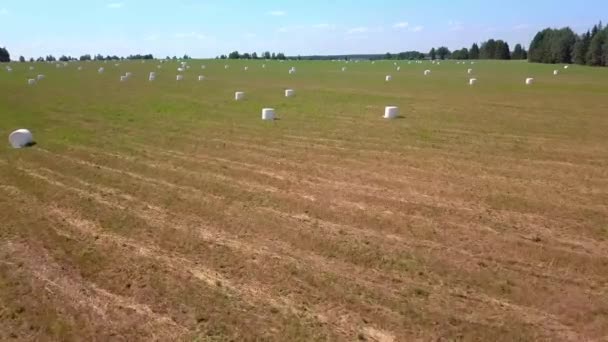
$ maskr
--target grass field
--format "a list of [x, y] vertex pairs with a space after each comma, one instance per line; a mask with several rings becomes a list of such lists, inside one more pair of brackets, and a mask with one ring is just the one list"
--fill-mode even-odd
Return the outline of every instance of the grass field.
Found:
[[[397, 341], [442, 339], [493, 341], [534, 340], [608, 340], [608, 69], [481, 61], [473, 66], [444, 62], [440, 65], [402, 63], [398, 73], [391, 62], [349, 63], [347, 72], [340, 72], [343, 62], [268, 62], [265, 70], [261, 61], [191, 61], [183, 82], [175, 82], [177, 63], [135, 62], [107, 63], [105, 74], [97, 74], [98, 63], [71, 64], [58, 70], [54, 65], [13, 64], [13, 72], [0, 71], [0, 173], [0, 340], [186, 340], [203, 341], [278, 340], [283, 341], [338, 340]], [[5, 137], [16, 128], [30, 128], [38, 144], [28, 149], [10, 149]], [[381, 119], [385, 105], [399, 105], [402, 117], [394, 121]], [[280, 120], [270, 122], [259, 120], [263, 107], [274, 107]], [[30, 87], [26, 80], [40, 73], [47, 78]], [[246, 101], [234, 102], [234, 91], [246, 91]], [[285, 87], [297, 90], [295, 98], [282, 97]], [[119, 75], [132, 71], [133, 78], [121, 84]], [[148, 72], [157, 71], [157, 81], [147, 82]], [[525, 77], [536, 77], [534, 86], [524, 86]], [[469, 88], [468, 77], [477, 77], [480, 83]], [[291, 66], [297, 67], [297, 75], [287, 75]], [[196, 82], [200, 73], [208, 80]], [[389, 73], [394, 81], [383, 82]]]

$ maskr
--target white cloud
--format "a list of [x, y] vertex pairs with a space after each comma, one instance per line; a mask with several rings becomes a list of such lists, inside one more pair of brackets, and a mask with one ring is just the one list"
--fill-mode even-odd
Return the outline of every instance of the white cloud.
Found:
[[111, 3], [107, 5], [108, 8], [113, 9], [119, 9], [123, 7], [124, 7], [124, 3]]
[[280, 10], [273, 10], [275, 11], [270, 11], [268, 14], [272, 16], [283, 16], [287, 15], [287, 12]]
[[519, 31], [526, 30], [530, 28], [530, 25], [524, 24], [520, 24], [515, 26], [512, 28], [514, 31]]
[[410, 29], [410, 31], [415, 32], [419, 32], [423, 31], [424, 27], [419, 25], [420, 26], [416, 26]]
[[397, 29], [401, 29], [406, 28], [410, 25], [409, 24], [408, 22], [400, 22], [395, 24], [394, 23], [393, 28]]
[[6, 15], [10, 12], [5, 8], [0, 8], [0, 15]]
[[176, 33], [174, 36], [179, 39], [186, 39], [191, 38], [201, 40], [206, 38], [207, 37], [203, 34], [195, 32], [191, 32], [189, 33]]
[[335, 29], [336, 26], [331, 24], [327, 24], [325, 23], [323, 24], [317, 24], [312, 26], [312, 28], [319, 29]]
[[460, 31], [464, 30], [464, 27], [462, 23], [458, 21], [449, 21], [448, 23], [448, 27], [449, 31]]
[[357, 27], [355, 28], [350, 29], [346, 32], [349, 34], [355, 34], [366, 33], [370, 31], [371, 30], [367, 27]]

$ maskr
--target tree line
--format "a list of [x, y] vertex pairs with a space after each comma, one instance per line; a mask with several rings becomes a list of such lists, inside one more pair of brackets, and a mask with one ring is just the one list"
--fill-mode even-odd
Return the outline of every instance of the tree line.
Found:
[[237, 51], [233, 51], [227, 55], [222, 55], [215, 58], [218, 59], [257, 59], [280, 60], [286, 60], [287, 58], [284, 53], [278, 53], [272, 52], [272, 53], [268, 51], [264, 52], [259, 56], [256, 52], [250, 53], [245, 53], [241, 54]]
[[516, 44], [513, 50], [511, 51], [509, 44], [502, 40], [489, 39], [489, 40], [481, 43], [480, 47], [476, 42], [469, 48], [465, 47], [459, 50], [451, 51], [446, 47], [432, 48], [428, 54], [428, 57], [433, 60], [439, 59], [443, 60], [447, 59], [464, 60], [493, 59], [498, 60], [522, 60], [527, 59], [528, 54], [521, 44]]
[[8, 51], [5, 47], [1, 47], [3, 48], [0, 48], [0, 62], [10, 62], [10, 55]]
[[608, 66], [608, 26], [605, 28], [601, 22], [591, 29], [580, 35], [575, 34], [571, 28], [567, 27], [559, 29], [553, 29], [547, 28], [537, 33], [530, 45], [529, 62], [546, 63], [552, 64], [559, 63], [573, 63], [581, 65], [598, 66]]
[[[29, 62], [52, 62], [59, 61], [63, 62], [76, 61], [88, 61], [93, 60], [97, 61], [114, 60], [151, 60], [155, 57], [151, 54], [147, 54], [143, 55], [139, 54], [134, 55], [130, 55], [126, 57], [120, 57], [115, 55], [111, 56], [110, 55], [104, 56], [100, 54], [93, 56], [89, 54], [85, 54], [78, 58], [70, 56], [63, 55], [58, 58], [52, 55], [48, 55], [44, 57], [39, 57], [36, 59], [30, 57]], [[10, 56], [8, 52], [5, 48], [0, 48], [0, 62], [10, 62]], [[28, 60], [23, 56], [19, 56], [19, 62], [25, 62]], [[185, 55], [183, 59], [189, 59], [189, 56]], [[174, 55], [173, 59], [178, 59]], [[167, 59], [171, 59], [169, 56]]]

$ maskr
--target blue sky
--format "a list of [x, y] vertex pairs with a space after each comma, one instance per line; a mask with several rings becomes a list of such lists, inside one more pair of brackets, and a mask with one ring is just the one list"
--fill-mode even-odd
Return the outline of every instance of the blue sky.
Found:
[[571, 26], [577, 33], [585, 30], [608, 14], [608, 0], [584, 0], [579, 3], [565, 3], [560, 1], [538, 0], [485, 1], [473, 0], [452, 1], [448, 0], [377, 0], [373, 1], [321, 0], [287, 1], [261, 0], [256, 1], [232, 0], [175, 0], [171, 1], [135, 0], [79, 1], [0, 0], [0, 46], [7, 46], [14, 60], [18, 55], [31, 56], [68, 54], [76, 56], [86, 53], [95, 53], [123, 55], [141, 53], [152, 53], [159, 56], [188, 54], [195, 57], [212, 57], [235, 50], [242, 52], [282, 51], [289, 55], [363, 53], [378, 53], [412, 50], [428, 51], [433, 46], [445, 45], [452, 49], [461, 47], [490, 38], [505, 39], [511, 44], [520, 43], [527, 45], [538, 30], [547, 27]]

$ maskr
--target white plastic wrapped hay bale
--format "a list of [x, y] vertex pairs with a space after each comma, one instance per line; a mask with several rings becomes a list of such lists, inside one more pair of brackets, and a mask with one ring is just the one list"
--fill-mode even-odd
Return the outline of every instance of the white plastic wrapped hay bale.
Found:
[[185, 68], [186, 68], [186, 70], [190, 69], [191, 68], [188, 64]]
[[150, 72], [149, 76], [149, 80], [150, 82], [155, 81], [156, 77], [156, 73], [154, 72]]
[[123, 75], [121, 76], [120, 77], [120, 82], [125, 82], [128, 78], [127, 76]]
[[36, 84], [36, 79], [28, 79], [27, 82], [27, 84], [31, 86]]
[[392, 77], [391, 75], [387, 75], [385, 78], [385, 81], [388, 82], [392, 81]]
[[132, 73], [130, 72], [126, 72], [125, 75], [128, 79], [129, 78], [132, 76]]
[[31, 71], [35, 69], [34, 68], [33, 66], [29, 66], [29, 70]]
[[82, 65], [81, 67], [80, 65], [77, 69], [78, 71], [82, 71], [83, 69]]
[[341, 71], [344, 72], [348, 69], [346, 67], [342, 67]]
[[121, 65], [119, 63], [115, 63], [114, 65], [115, 67], [119, 67]]
[[424, 76], [429, 76], [431, 74], [431, 70], [425, 70], [424, 72]]
[[10, 73], [11, 71], [12, 73], [12, 68], [9, 66], [7, 66], [6, 69], [6, 71]]
[[286, 89], [285, 92], [285, 97], [291, 97], [295, 96], [295, 90], [291, 89]]
[[266, 64], [264, 64], [263, 63], [262, 68], [266, 68]]
[[398, 71], [402, 70], [401, 69], [400, 65], [399, 68], [398, 66], [396, 70]]
[[559, 70], [554, 70], [553, 73], [553, 75], [557, 76], [559, 74]]
[[275, 118], [275, 110], [272, 108], [264, 108], [262, 111], [262, 120], [274, 120]]
[[399, 110], [398, 107], [394, 106], [387, 106], [386, 108], [385, 106], [384, 119], [393, 119], [397, 118], [399, 114]]
[[526, 78], [525, 84], [528, 85], [532, 85], [534, 82], [534, 78]]
[[229, 65], [225, 65], [224, 67], [225, 69], [229, 69]]
[[179, 72], [184, 72], [185, 71], [184, 68], [181, 67], [176, 70]]
[[375, 61], [372, 61], [371, 64], [374, 65], [375, 65]]
[[10, 144], [13, 148], [21, 148], [31, 146], [34, 142], [32, 133], [26, 129], [19, 129], [14, 131], [10, 134], [8, 139]]
[[206, 69], [206, 65], [201, 65], [201, 69], [204, 69], [202, 70]]
[[157, 65], [157, 69], [161, 69], [162, 67], [162, 65]]
[[43, 80], [45, 77], [46, 76], [42, 74], [38, 74], [40, 75], [37, 75], [36, 80], [39, 81]]
[[468, 73], [469, 75], [473, 73], [473, 69], [469, 68], [467, 71], [467, 75]]
[[240, 91], [236, 91], [238, 92], [235, 92], [235, 99], [236, 101], [240, 101], [245, 99], [245, 93]]
[[103, 73], [105, 69], [102, 67], [101, 66], [98, 70], [98, 73], [101, 74]]
[[205, 76], [201, 75], [198, 76], [198, 81], [202, 81], [205, 80]]
[[183, 81], [184, 77], [183, 75], [177, 75], [176, 77], [176, 81]]
[[566, 65], [565, 64], [564, 69], [568, 69], [569, 67], [570, 66]]
[[475, 78], [471, 78], [469, 81], [469, 85], [472, 86], [473, 86], [477, 83], [477, 79]]

